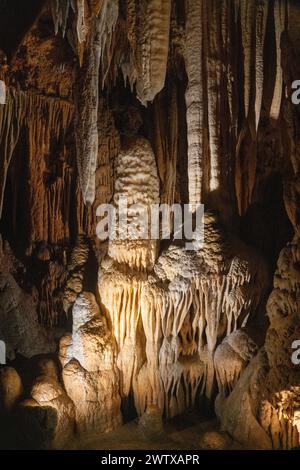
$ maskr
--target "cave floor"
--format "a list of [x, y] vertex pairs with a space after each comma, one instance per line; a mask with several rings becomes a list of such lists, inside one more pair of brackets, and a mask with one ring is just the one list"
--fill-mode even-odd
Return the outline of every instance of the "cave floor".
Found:
[[[220, 450], [224, 448], [218, 446], [218, 442], [214, 442], [213, 447], [208, 447], [201, 443], [201, 436], [208, 432], [219, 432], [219, 427], [216, 420], [208, 420], [203, 419], [199, 421], [194, 415], [189, 415], [182, 418], [173, 420], [167, 424], [163, 435], [154, 439], [144, 435], [141, 431], [136, 420], [129, 423], [125, 424], [113, 432], [99, 436], [90, 436], [82, 438], [77, 442], [76, 447], [79, 450], [192, 450], [211, 449]], [[239, 450], [243, 449], [239, 443], [232, 441], [226, 448], [226, 450]]]

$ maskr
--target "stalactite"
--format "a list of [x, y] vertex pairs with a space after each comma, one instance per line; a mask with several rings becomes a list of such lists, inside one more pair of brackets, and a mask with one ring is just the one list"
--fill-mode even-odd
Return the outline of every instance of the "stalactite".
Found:
[[203, 0], [196, 0], [196, 2], [189, 0], [187, 1], [186, 36], [186, 49], [185, 53], [186, 67], [188, 78], [188, 85], [186, 93], [187, 118], [188, 134], [188, 170], [189, 192], [189, 201], [193, 207], [201, 202], [202, 190], [203, 168], [203, 115], [204, 111], [203, 107], [203, 69], [202, 65], [203, 59], [202, 55], [203, 47], [202, 43], [203, 13], [202, 15]]
[[52, 15], [54, 23], [55, 29], [55, 33], [56, 35], [60, 29], [61, 31], [63, 36], [65, 36], [68, 18], [69, 14], [69, 10], [71, 5], [69, 0], [53, 0], [51, 3], [52, 11]]
[[[95, 176], [97, 164], [98, 152], [98, 119], [99, 97], [99, 79], [100, 65], [104, 63], [104, 59], [107, 53], [110, 49], [111, 35], [115, 27], [118, 16], [118, 3], [114, 0], [112, 3], [107, 0], [103, 5], [99, 18], [93, 18], [88, 44], [85, 48], [82, 68], [79, 72], [78, 88], [77, 86], [76, 136], [77, 162], [83, 198], [86, 204], [93, 204], [95, 197]], [[109, 64], [105, 64], [102, 68], [103, 81]], [[83, 95], [86, 99], [81, 99]]]
[[[63, 153], [65, 149], [62, 149], [61, 171], [54, 170], [52, 175], [52, 169], [47, 167], [46, 157], [53, 147], [54, 141], [58, 142], [64, 138], [73, 117], [73, 107], [68, 102], [57, 99], [49, 99], [33, 94], [28, 94], [27, 104], [28, 118], [27, 117], [29, 160], [28, 164], [30, 181], [29, 198], [31, 221], [31, 241], [44, 240], [55, 242], [69, 238], [67, 219], [70, 207], [65, 207], [64, 200], [64, 191], [71, 191], [71, 182], [69, 178], [69, 169]], [[68, 188], [62, 183], [69, 183]], [[49, 176], [49, 182], [44, 177]], [[56, 221], [55, 226], [52, 220]]]
[[111, 49], [112, 43], [112, 37], [117, 23], [119, 12], [119, 4], [118, 0], [105, 0], [99, 15], [98, 37], [100, 41], [101, 53], [101, 60], [102, 88], [104, 86], [110, 66], [111, 62], [112, 53]]
[[179, 89], [180, 85], [176, 83], [170, 85], [170, 93], [160, 93], [153, 102], [153, 143], [154, 151], [157, 163], [158, 171], [159, 176], [163, 190], [161, 196], [161, 203], [166, 204], [173, 205], [175, 201], [177, 178], [178, 178], [177, 165], [179, 157], [178, 139], [179, 125], [179, 115], [178, 102], [180, 90]]
[[222, 18], [221, 22], [222, 26], [222, 30], [223, 52], [225, 60], [226, 74], [226, 79], [225, 77], [228, 99], [228, 104], [231, 127], [235, 140], [236, 139], [237, 127], [237, 110], [235, 88], [235, 77], [236, 71], [234, 67], [235, 60], [234, 55], [234, 50], [232, 42], [232, 38], [231, 25], [233, 13], [231, 7], [230, 1], [224, 1], [222, 7]]
[[85, 0], [77, 0], [77, 21], [76, 28], [78, 41], [80, 44], [86, 41], [87, 31], [87, 27], [85, 23]]
[[[77, 162], [80, 182], [83, 195], [83, 199], [86, 204], [93, 204], [95, 196], [95, 176], [98, 153], [98, 111], [99, 89], [99, 73], [101, 53], [101, 47], [97, 37], [98, 31], [97, 22], [95, 18], [93, 21], [93, 30], [91, 34], [90, 43], [84, 53], [83, 64], [82, 68], [79, 72], [79, 76], [76, 101], [77, 107], [75, 122], [75, 126]], [[81, 99], [83, 95], [86, 99]]]
[[220, 33], [221, 18], [218, 3], [214, 0], [206, 3], [206, 14], [205, 21], [207, 25], [207, 53], [206, 57], [207, 77], [207, 105], [209, 136], [210, 160], [210, 177], [209, 188], [211, 192], [220, 189], [220, 180], [221, 168], [220, 164], [221, 156], [221, 128], [220, 117], [221, 111], [220, 107], [221, 97], [221, 81], [222, 67], [220, 47], [219, 42], [221, 38]]
[[256, 86], [255, 111], [255, 126], [257, 131], [259, 123], [262, 101], [263, 94], [264, 76], [264, 46], [266, 30], [267, 19], [268, 13], [268, 0], [260, 0], [256, 7], [256, 58], [255, 62]]
[[275, 0], [274, 9], [275, 32], [276, 42], [276, 76], [274, 92], [270, 112], [270, 117], [275, 120], [278, 120], [280, 112], [281, 106], [282, 95], [283, 87], [283, 75], [281, 55], [281, 38], [284, 31], [285, 25], [285, 20], [286, 10], [284, 2], [280, 0]]
[[171, 8], [171, 0], [150, 0], [148, 1], [140, 0], [139, 4], [140, 8], [138, 15], [139, 22], [138, 31], [138, 77], [136, 87], [138, 99], [145, 105], [153, 100], [157, 94], [161, 91], [164, 86], [165, 81], [168, 57]]
[[7, 90], [6, 105], [0, 105], [0, 151], [1, 149], [0, 158], [0, 216], [1, 218], [3, 207], [3, 201], [8, 169], [15, 148], [18, 141], [21, 127], [26, 114], [26, 96], [23, 92], [19, 92], [14, 89], [11, 88]]
[[[126, 17], [127, 23], [128, 37], [132, 51], [133, 56], [135, 56], [137, 51], [137, 7], [136, 0], [126, 0]], [[136, 57], [134, 57], [133, 64], [135, 67], [136, 65]]]
[[254, 13], [254, 9], [255, 3], [252, 1], [244, 0], [240, 0], [240, 8], [241, 24], [242, 40], [244, 56], [244, 97], [245, 117], [248, 118], [249, 110], [250, 106], [251, 88], [251, 79], [252, 69], [251, 65], [252, 59], [253, 29]]

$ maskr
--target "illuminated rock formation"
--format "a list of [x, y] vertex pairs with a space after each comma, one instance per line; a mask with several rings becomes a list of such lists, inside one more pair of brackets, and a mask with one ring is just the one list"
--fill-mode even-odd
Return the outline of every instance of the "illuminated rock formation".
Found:
[[[158, 204], [159, 200], [159, 189], [156, 164], [154, 154], [150, 145], [145, 139], [138, 137], [130, 140], [121, 151], [116, 160], [116, 167], [114, 201], [117, 211], [117, 222], [119, 227], [117, 238], [109, 244], [109, 255], [119, 263], [126, 263], [131, 269], [144, 270], [153, 268], [157, 255], [158, 245], [158, 241], [151, 239], [150, 225], [151, 219], [151, 205]], [[122, 198], [128, 207], [127, 221], [122, 228], [121, 224], [122, 208], [119, 210], [119, 204], [122, 204]], [[139, 228], [136, 221], [137, 217], [148, 218], [148, 222], [145, 228], [147, 233], [142, 233], [145, 231], [143, 227]], [[130, 226], [137, 229], [136, 237], [130, 233]], [[144, 207], [145, 213], [139, 214], [139, 210], [137, 206]], [[138, 235], [139, 239], [135, 239]]]
[[106, 318], [100, 314], [98, 306], [93, 295], [88, 293], [83, 293], [77, 299], [73, 308], [73, 330], [72, 335], [62, 337], [60, 345], [60, 358], [63, 369], [62, 373], [64, 386], [68, 395], [74, 403], [77, 429], [79, 433], [99, 433], [111, 431], [122, 422], [120, 411], [120, 401], [118, 387], [118, 372], [116, 366], [114, 341], [108, 328]]
[[193, 205], [201, 202], [203, 171], [203, 131], [204, 114], [203, 105], [203, 96], [202, 43], [202, 31], [203, 23], [202, 16], [203, 2], [200, 0], [197, 2], [187, 1], [187, 8], [186, 41], [186, 66], [189, 83], [187, 89], [186, 96], [188, 134], [188, 156], [189, 162], [188, 166], [189, 176], [189, 202]]
[[75, 408], [73, 402], [66, 393], [61, 383], [59, 382], [57, 370], [53, 367], [49, 367], [49, 362], [48, 367], [44, 367], [43, 373], [36, 378], [30, 390], [30, 399], [20, 404], [20, 407], [25, 408], [39, 407], [44, 408], [48, 411], [50, 409], [55, 417], [55, 425], [52, 439], [49, 446], [60, 449], [71, 444], [74, 438], [75, 426]]
[[[196, 441], [206, 448], [228, 448], [232, 438], [249, 448], [290, 448], [300, 444], [300, 388], [299, 365], [292, 363], [293, 342], [300, 339], [299, 316], [300, 214], [299, 109], [291, 102], [292, 82], [299, 79], [300, 7], [291, 0], [67, 0], [26, 1], [26, 12], [17, 0], [0, 4], [0, 79], [7, 98], [0, 108], [0, 340], [5, 342], [8, 366], [0, 371], [1, 414], [16, 421], [16, 442], [39, 448], [69, 448], [78, 439], [97, 437], [138, 416], [139, 430], [146, 442], [162, 438], [169, 431], [162, 421], [195, 409], [203, 413], [215, 411], [223, 429], [209, 431]], [[204, 226], [191, 237], [181, 236], [174, 212], [189, 205], [194, 224], [198, 203], [205, 204]], [[153, 227], [153, 212], [161, 204], [169, 205], [166, 237], [162, 226]], [[116, 236], [110, 237], [102, 203], [115, 214]], [[196, 236], [204, 233], [203, 245]], [[17, 32], [12, 38], [11, 24]], [[194, 249], [185, 249], [191, 241]]]
[[[99, 274], [99, 290], [101, 301], [110, 317], [119, 349], [118, 366], [121, 371], [123, 393], [126, 397], [133, 390], [137, 411], [142, 414], [148, 405], [156, 404], [162, 408], [168, 416], [176, 415], [188, 407], [194, 405], [196, 396], [199, 389], [210, 398], [212, 393], [215, 377], [213, 358], [216, 347], [221, 338], [246, 325], [251, 315], [255, 313], [260, 304], [267, 284], [267, 277], [264, 266], [260, 259], [240, 243], [227, 238], [218, 224], [218, 219], [212, 214], [207, 214], [205, 221], [206, 242], [202, 250], [190, 252], [172, 244], [167, 251], [160, 256], [154, 267], [154, 273], [148, 275], [134, 271], [128, 265], [114, 263], [112, 259], [104, 261]], [[255, 347], [242, 337], [235, 341], [243, 362], [231, 380], [218, 376], [220, 387], [225, 387], [234, 383], [246, 362], [252, 357]], [[143, 336], [146, 340], [145, 347], [141, 340]]]

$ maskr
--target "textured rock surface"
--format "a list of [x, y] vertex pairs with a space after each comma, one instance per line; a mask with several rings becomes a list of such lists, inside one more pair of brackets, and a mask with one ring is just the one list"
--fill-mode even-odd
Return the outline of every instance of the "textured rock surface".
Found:
[[146, 410], [139, 420], [139, 429], [143, 436], [147, 440], [160, 440], [164, 433], [164, 428], [163, 424], [162, 413], [158, 406], [150, 405]]
[[[12, 420], [20, 447], [65, 448], [73, 445], [74, 429], [90, 440], [117, 428], [125, 420], [138, 416], [135, 425], [145, 443], [165, 442], [162, 421], [190, 410], [212, 411], [214, 406], [223, 428], [202, 429], [191, 439], [193, 448], [231, 448], [226, 431], [245, 448], [290, 448], [299, 444], [300, 420], [299, 366], [292, 362], [292, 343], [300, 338], [299, 320], [300, 202], [299, 108], [291, 103], [292, 83], [300, 77], [300, 6], [293, 0], [58, 0], [39, 2], [28, 0], [25, 13], [17, 0], [0, 4], [0, 80], [5, 83], [6, 105], [0, 105], [0, 231], [4, 244], [0, 251], [0, 340], [6, 341], [9, 368], [1, 369], [1, 394], [5, 418]], [[152, 204], [190, 204], [193, 212], [199, 202], [205, 205], [204, 245], [189, 252], [173, 232], [168, 239], [133, 239], [123, 230], [120, 241], [99, 237], [99, 204], [112, 203], [115, 209], [122, 197], [128, 197], [131, 224], [135, 214], [134, 204], [144, 204], [148, 213]], [[58, 352], [63, 373], [54, 362]], [[34, 355], [54, 352], [52, 359]], [[167, 224], [174, 232], [172, 217]], [[34, 369], [28, 377], [25, 367]]]
[[[168, 416], [173, 416], [194, 405], [198, 393], [211, 397], [215, 382], [214, 353], [219, 341], [247, 323], [259, 310], [267, 283], [267, 275], [263, 261], [241, 243], [227, 237], [214, 214], [205, 215], [206, 244], [197, 252], [189, 252], [173, 244], [159, 257], [152, 274], [138, 273], [125, 264], [118, 264], [109, 259], [105, 260], [99, 273], [99, 290], [101, 301], [110, 317], [119, 349], [118, 366], [121, 371], [122, 392], [126, 397], [133, 390], [137, 410], [141, 415], [149, 405], [155, 404], [163, 408]], [[221, 374], [222, 365], [216, 356], [219, 387], [233, 386], [240, 373], [255, 352], [255, 346], [245, 333], [237, 332], [226, 339], [228, 346], [237, 359], [236, 371], [231, 359], [232, 372]], [[146, 340], [145, 346], [141, 340], [143, 336]]]
[[26, 407], [37, 406], [48, 409], [46, 410], [52, 410], [49, 412], [55, 416], [55, 426], [53, 430], [53, 435], [49, 444], [51, 448], [60, 449], [71, 445], [73, 438], [74, 440], [75, 424], [75, 408], [73, 403], [69, 397], [53, 372], [53, 368], [48, 362], [48, 367], [44, 366], [43, 375], [38, 376], [31, 388], [30, 395], [33, 401], [22, 403], [21, 406]]
[[72, 336], [65, 337], [61, 340], [60, 357], [63, 368], [62, 375], [65, 388], [67, 393], [75, 405], [76, 421], [77, 428], [79, 433], [98, 433], [111, 431], [117, 426], [121, 424], [120, 401], [118, 390], [118, 372], [116, 367], [114, 342], [111, 334], [108, 329], [106, 318], [100, 314], [99, 308], [93, 295], [88, 293], [83, 293], [77, 299], [73, 308], [73, 329]]
[[[118, 211], [116, 221], [120, 224], [120, 219], [122, 214], [122, 210], [118, 209], [118, 205], [122, 203], [121, 199], [126, 197], [126, 205], [128, 205], [127, 223], [124, 228], [120, 227], [117, 234], [118, 239], [109, 243], [109, 256], [118, 262], [128, 264], [130, 268], [138, 270], [147, 270], [152, 269], [156, 260], [158, 248], [158, 241], [151, 239], [150, 225], [151, 205], [159, 204], [159, 187], [155, 157], [152, 149], [148, 141], [141, 137], [137, 137], [131, 139], [117, 157], [116, 164], [114, 203]], [[145, 237], [142, 227], [135, 237], [130, 233], [130, 223], [133, 228], [136, 226], [136, 219], [139, 214], [139, 209], [135, 209], [135, 204], [143, 207], [149, 220], [146, 226], [147, 233]], [[141, 217], [145, 216], [142, 212]], [[140, 239], [136, 240], [137, 235]]]
[[214, 431], [208, 431], [204, 433], [203, 434], [200, 439], [200, 445], [202, 449], [213, 450], [227, 450], [230, 445], [232, 441], [229, 435], [228, 434]]
[[0, 316], [1, 320], [0, 327], [0, 336], [6, 345], [6, 354], [9, 359], [14, 359], [17, 352], [29, 358], [37, 354], [51, 352], [55, 351], [55, 344], [53, 338], [38, 322], [38, 317], [36, 307], [30, 295], [20, 288], [13, 275], [13, 264], [15, 260], [9, 248], [3, 250], [2, 241], [0, 238]]
[[23, 392], [23, 387], [22, 382], [20, 377], [15, 369], [8, 367], [0, 369], [0, 408], [1, 412], [9, 412], [20, 400], [22, 396]]

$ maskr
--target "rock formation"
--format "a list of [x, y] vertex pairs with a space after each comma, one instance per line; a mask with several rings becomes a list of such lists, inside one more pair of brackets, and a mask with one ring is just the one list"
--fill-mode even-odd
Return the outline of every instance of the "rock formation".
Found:
[[[19, 14], [19, 0], [11, 0], [0, 5], [0, 81], [5, 92], [0, 109], [0, 339], [5, 343], [7, 364], [0, 369], [0, 430], [9, 422], [8, 445], [24, 448], [73, 448], [82, 440], [113, 431], [135, 418], [143, 440], [156, 442], [168, 433], [163, 423], [192, 409], [218, 416], [220, 428], [201, 433], [197, 441], [204, 448], [229, 448], [233, 439], [245, 448], [286, 449], [300, 445], [300, 366], [293, 362], [293, 345], [300, 341], [299, 301], [300, 259], [299, 109], [292, 101], [293, 82], [300, 79], [300, 6], [291, 0], [43, 0], [38, 7], [30, 0], [25, 15]], [[197, 227], [198, 205], [204, 204], [203, 225]], [[184, 231], [182, 212], [191, 222], [192, 235]], [[8, 27], [15, 24], [15, 38]]]
[[100, 315], [99, 308], [93, 295], [89, 293], [83, 293], [77, 299], [73, 308], [73, 328], [72, 335], [62, 337], [60, 344], [60, 358], [63, 369], [62, 374], [64, 385], [67, 393], [74, 403], [77, 429], [80, 433], [108, 432], [121, 424], [122, 420], [120, 413], [120, 402], [118, 384], [118, 371], [116, 366], [114, 340], [108, 328], [106, 318]]

